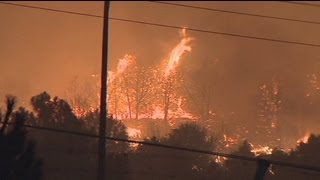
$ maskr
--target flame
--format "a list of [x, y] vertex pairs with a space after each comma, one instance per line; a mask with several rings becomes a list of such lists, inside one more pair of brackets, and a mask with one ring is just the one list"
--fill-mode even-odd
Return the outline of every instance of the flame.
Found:
[[73, 107], [72, 110], [75, 116], [78, 118], [84, 117], [88, 112], [86, 110], [79, 107]]
[[187, 112], [182, 109], [182, 97], [179, 97], [178, 100], [177, 104], [178, 106], [177, 110], [174, 112], [172, 112], [174, 118], [183, 118], [194, 119], [194, 116], [191, 114]]
[[273, 149], [272, 148], [268, 146], [264, 146], [258, 145], [255, 146], [251, 144], [252, 148], [251, 152], [255, 154], [255, 156], [258, 156], [262, 154], [268, 155], [272, 154]]
[[222, 156], [218, 156], [213, 160], [217, 163], [220, 164], [224, 164], [225, 161], [229, 159], [227, 158]]
[[153, 119], [162, 119], [164, 117], [163, 113], [162, 108], [161, 108], [158, 106], [156, 106], [153, 111], [151, 117]]
[[[135, 99], [135, 95], [128, 93], [137, 92], [136, 90], [128, 91], [124, 92], [116, 90], [120, 88], [118, 84], [113, 83], [115, 79], [119, 78], [120, 81], [126, 78], [130, 78], [130, 76], [124, 76], [124, 73], [128, 70], [136, 67], [131, 65], [136, 62], [136, 57], [133, 55], [125, 54], [123, 58], [119, 60], [116, 71], [108, 71], [108, 88], [114, 85], [113, 89], [118, 93], [113, 95], [109, 94], [108, 97], [113, 98], [113, 102], [108, 100], [108, 105], [111, 107], [109, 103], [113, 103], [114, 110], [113, 108], [108, 108], [112, 115], [113, 113], [117, 119], [126, 119], [129, 117], [135, 117], [135, 112], [131, 109], [129, 107], [128, 103], [134, 103]], [[192, 47], [187, 44], [194, 38], [187, 37], [185, 27], [180, 32], [181, 37], [181, 41], [171, 50], [167, 65], [164, 71], [165, 73], [159, 75], [165, 77], [160, 83], [165, 85], [168, 80], [168, 83], [175, 83], [175, 79], [178, 78], [173, 73], [177, 66], [180, 60], [182, 55], [186, 52], [190, 52]], [[176, 110], [168, 109], [168, 119], [180, 118], [184, 118], [195, 119], [192, 115], [186, 112], [182, 108], [182, 97], [178, 95], [174, 88], [171, 92], [174, 98], [171, 102], [176, 104], [177, 106]], [[150, 108], [149, 112], [140, 112], [138, 117], [139, 119], [143, 118], [162, 119], [164, 118], [164, 113], [162, 105], [157, 102], [153, 103], [155, 104], [150, 104]], [[155, 90], [161, 87], [154, 84], [151, 91], [161, 91]], [[155, 69], [153, 73], [155, 76], [160, 72], [159, 69]], [[170, 80], [166, 77], [170, 75]], [[171, 126], [175, 123], [170, 122]], [[156, 93], [154, 96], [158, 96]], [[111, 93], [110, 89], [108, 92]]]
[[141, 136], [141, 130], [129, 127], [127, 127], [127, 132], [128, 136], [132, 138], [136, 138]]
[[127, 69], [129, 65], [133, 63], [135, 60], [135, 56], [129, 55], [130, 54], [125, 54], [124, 58], [120, 59], [119, 58], [119, 62], [117, 68], [117, 74], [121, 74], [122, 73]]
[[225, 148], [228, 148], [232, 147], [238, 143], [239, 137], [239, 136], [234, 137], [228, 136], [225, 134], [223, 136], [223, 140]]
[[307, 131], [303, 137], [298, 140], [297, 141], [298, 145], [300, 143], [307, 143], [309, 139], [311, 133], [308, 131]]
[[[174, 46], [174, 48], [170, 51], [168, 59], [166, 59], [166, 67], [154, 68], [155, 74], [157, 72], [161, 72], [160, 79], [169, 79], [168, 76], [173, 79], [177, 79], [175, 72], [184, 54], [193, 51], [190, 42], [195, 38], [188, 37], [184, 27], [180, 32], [181, 38], [180, 42]], [[267, 126], [275, 129], [278, 125], [277, 123], [278, 119], [277, 114], [280, 110], [281, 101], [279, 101], [277, 97], [281, 94], [279, 84], [274, 77], [271, 84], [262, 84], [259, 88], [264, 92], [264, 97], [267, 101], [266, 106], [271, 113], [260, 113], [261, 119], [269, 118], [270, 122]], [[112, 71], [108, 71], [108, 85], [113, 85], [112, 83], [116, 84], [114, 80], [124, 79], [126, 74], [131, 74], [126, 72], [131, 71], [134, 66], [130, 66], [136, 62], [136, 58], [134, 55], [126, 54], [121, 58], [119, 60], [116, 68]], [[187, 112], [183, 108], [183, 97], [173, 88], [172, 92], [175, 98], [173, 101], [175, 110], [169, 108], [168, 115], [168, 119], [171, 126], [175, 125], [175, 119], [180, 118], [184, 118], [194, 120], [195, 116]], [[108, 108], [108, 111], [115, 114], [116, 119], [123, 120], [128, 118], [129, 110], [125, 102], [122, 90], [118, 86], [114, 86], [117, 91], [116, 98], [121, 99], [119, 104], [117, 104], [117, 110], [113, 110], [112, 108]], [[148, 118], [155, 119], [164, 119], [164, 113], [162, 105], [157, 102], [150, 103], [148, 109], [140, 113], [138, 119]], [[222, 142], [225, 149], [231, 150], [230, 149], [239, 143], [240, 135], [235, 136], [231, 136], [224, 134]], [[252, 152], [256, 155], [265, 154], [271, 154], [273, 149], [267, 146], [255, 145], [257, 146], [253, 146]], [[141, 137], [141, 130], [137, 127], [128, 127], [127, 132], [130, 137]], [[88, 111], [86, 111], [77, 107], [73, 107], [73, 111], [77, 117], [84, 117]], [[314, 88], [318, 90], [320, 86], [316, 75], [312, 73], [312, 78], [310, 82]], [[308, 132], [303, 137], [296, 142], [301, 142], [306, 143], [310, 135]], [[157, 84], [152, 84], [152, 89], [158, 89], [154, 92], [160, 93]], [[210, 110], [209, 115], [216, 116], [218, 115]], [[134, 95], [131, 94], [129, 98], [134, 102]], [[135, 111], [129, 113], [133, 117], [135, 117]], [[225, 159], [218, 158], [217, 161], [221, 162]], [[100, 77], [97, 75], [90, 75], [94, 78]], [[97, 83], [97, 88], [101, 84]], [[250, 132], [246, 131], [244, 132], [248, 134]], [[311, 96], [310, 92], [307, 96]], [[156, 93], [155, 97], [159, 97]], [[110, 104], [108, 100], [108, 107]], [[118, 112], [111, 112], [116, 111]]]
[[269, 169], [268, 167], [268, 171], [271, 175], [275, 175], [275, 172], [273, 171], [273, 167], [271, 163]]
[[[108, 72], [108, 76], [107, 85], [108, 83], [107, 97], [108, 113], [113, 115], [117, 120], [124, 120], [136, 118], [139, 119], [149, 118], [154, 119], [164, 119], [164, 104], [162, 104], [161, 100], [153, 100], [153, 102], [147, 102], [147, 104], [142, 104], [143, 106], [147, 105], [149, 107], [139, 111], [136, 110], [137, 98], [136, 93], [140, 91], [134, 88], [136, 87], [135, 81], [138, 81], [139, 72], [137, 69], [136, 57], [130, 54], [126, 54], [121, 58], [119, 59], [116, 68]], [[175, 72], [178, 65], [179, 65], [182, 55], [187, 52], [191, 52], [192, 48], [189, 44], [193, 38], [187, 36], [185, 27], [180, 32], [181, 38], [180, 42], [174, 46], [174, 48], [170, 51], [169, 56], [165, 63], [166, 67], [160, 66], [155, 66], [153, 70], [148, 71], [147, 79], [149, 74], [152, 76], [150, 80], [150, 91], [154, 97], [150, 99], [161, 97], [163, 92], [163, 86], [159, 86], [159, 84], [163, 85], [167, 83], [169, 84], [168, 91], [170, 94], [170, 107], [168, 110], [168, 114], [167, 118], [170, 125], [173, 126], [177, 124], [175, 120], [180, 118], [189, 119], [193, 121], [196, 119], [193, 115], [187, 112], [183, 108], [183, 103], [185, 99], [182, 97], [176, 89], [176, 83], [178, 84], [183, 82], [182, 77], [180, 80]], [[90, 76], [96, 80], [97, 97], [100, 97], [100, 82], [99, 75], [94, 74]], [[128, 131], [129, 136], [135, 136], [141, 134], [140, 128], [134, 127], [138, 129], [131, 128]], [[79, 117], [85, 116], [87, 112], [76, 107], [73, 107], [75, 114]], [[154, 82], [154, 77], [158, 78]], [[98, 100], [95, 104], [99, 104]], [[138, 111], [138, 115], [136, 117], [137, 111]]]
[[180, 60], [182, 55], [186, 52], [191, 52], [192, 48], [190, 47], [192, 46], [186, 45], [194, 38], [186, 37], [186, 29], [182, 29], [180, 33], [181, 33], [183, 37], [179, 44], [175, 46], [175, 48], [171, 51], [169, 59], [169, 61], [165, 70], [165, 74], [166, 78], [168, 76], [174, 71], [178, 64]]
[[[141, 138], [141, 130], [135, 128], [127, 127], [127, 129], [126, 130], [129, 137], [132, 138], [138, 139]], [[133, 149], [137, 149], [139, 145], [140, 144], [134, 143], [129, 143], [129, 146]]]
[[107, 79], [108, 77], [107, 81], [108, 83], [112, 83], [115, 78], [116, 77], [114, 72], [110, 71], [108, 71], [108, 75]]
[[72, 111], [77, 118], [81, 118], [86, 116], [87, 114], [95, 111], [96, 109], [96, 107], [95, 106], [91, 106], [87, 109], [81, 108], [77, 106], [73, 106], [75, 107], [72, 107]]
[[180, 32], [180, 36], [182, 37], [186, 37], [186, 28], [182, 28], [182, 30]]
[[125, 72], [131, 64], [135, 61], [136, 57], [132, 55], [127, 54], [126, 53], [122, 59], [121, 60], [120, 58], [118, 63], [116, 72], [110, 71], [108, 71], [108, 83], [112, 83], [116, 77]]

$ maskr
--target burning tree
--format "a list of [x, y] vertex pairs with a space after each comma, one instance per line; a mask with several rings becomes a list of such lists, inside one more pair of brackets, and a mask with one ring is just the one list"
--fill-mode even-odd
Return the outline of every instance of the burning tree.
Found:
[[134, 119], [132, 118], [138, 119], [140, 115], [143, 117], [147, 116], [147, 111], [150, 111], [150, 105], [153, 99], [156, 85], [154, 83], [155, 77], [155, 73], [151, 68], [147, 68], [142, 66], [138, 66], [135, 56], [126, 54], [123, 59], [120, 59], [118, 66], [118, 71], [115, 73], [109, 73], [114, 75], [109, 78], [111, 78], [108, 83], [109, 87], [108, 91], [109, 95], [108, 102], [111, 113], [117, 118], [119, 114], [123, 119]]
[[134, 84], [133, 91], [134, 95], [135, 113], [135, 119], [139, 119], [139, 115], [142, 114], [146, 114], [149, 112], [147, 111], [152, 111], [152, 105], [150, 108], [149, 106], [155, 99], [155, 95], [154, 97], [155, 91], [155, 86], [154, 82], [156, 77], [154, 71], [150, 68], [140, 67], [136, 66], [135, 69], [134, 78], [132, 79]]
[[[140, 66], [138, 64], [135, 56], [125, 54], [124, 59], [120, 59], [118, 65], [116, 72], [110, 72], [108, 84], [109, 86], [108, 103], [111, 111], [117, 120], [119, 114], [121, 119], [139, 119], [140, 117], [145, 118], [159, 118], [161, 114], [163, 119], [168, 120], [171, 112], [178, 110], [181, 111], [181, 107], [178, 107], [181, 102], [181, 97], [178, 90], [183, 79], [176, 70], [182, 55], [186, 52], [191, 52], [191, 47], [187, 44], [193, 39], [186, 36], [184, 28], [181, 32], [183, 37], [179, 43], [174, 47], [169, 56], [168, 60], [165, 61], [165, 66], [164, 70], [161, 66], [155, 67], [153, 69]], [[162, 110], [162, 113], [158, 110]]]
[[[97, 108], [98, 108], [99, 96], [97, 82], [90, 79], [85, 79], [85, 81], [80, 81], [78, 76], [76, 76], [71, 82], [69, 88], [66, 90], [65, 95], [68, 102], [72, 107], [73, 111], [77, 117], [79, 117], [84, 116], [87, 112], [92, 111]], [[91, 78], [93, 78], [97, 77], [97, 75], [91, 75]]]
[[173, 107], [177, 101], [178, 95], [177, 97], [176, 90], [179, 86], [178, 83], [179, 83], [176, 75], [175, 74], [177, 73], [173, 73], [168, 76], [164, 78], [163, 82], [161, 84], [162, 97], [161, 100], [163, 97], [163, 106], [162, 104], [163, 110], [163, 115], [164, 120], [168, 120], [169, 118], [169, 112], [170, 108], [172, 111]]
[[178, 100], [177, 90], [179, 86], [183, 80], [179, 74], [178, 74], [176, 69], [178, 65], [182, 55], [186, 52], [190, 52], [192, 47], [187, 44], [194, 39], [190, 37], [186, 37], [186, 32], [184, 28], [181, 32], [182, 36], [182, 38], [179, 44], [175, 46], [175, 47], [171, 52], [169, 58], [169, 60], [166, 66], [164, 73], [164, 77], [162, 83], [162, 95], [164, 100], [163, 103], [164, 119], [168, 121], [169, 111], [170, 109], [175, 100], [176, 103]]
[[[169, 56], [161, 65], [150, 67], [146, 67], [140, 64], [139, 63], [135, 55], [125, 54], [123, 58], [119, 59], [116, 69], [108, 72], [108, 78], [107, 82], [108, 86], [107, 95], [108, 112], [114, 119], [121, 120], [129, 120], [148, 119], [157, 120], [157, 126], [162, 118], [161, 127], [164, 126], [163, 131], [170, 130], [173, 125], [177, 125], [171, 120], [176, 119], [186, 121], [189, 119], [195, 120], [192, 115], [184, 111], [186, 98], [182, 96], [181, 90], [181, 86], [184, 81], [181, 73], [178, 68], [182, 55], [191, 51], [191, 47], [189, 44], [193, 38], [187, 37], [184, 28], [181, 32], [182, 37], [175, 47], [170, 51]], [[81, 95], [79, 85], [78, 83], [74, 83], [70, 91], [74, 94], [69, 98], [73, 107], [73, 111], [77, 114], [82, 114], [79, 116], [84, 116], [89, 113], [94, 111], [97, 108], [92, 108], [80, 113], [76, 113], [78, 109], [79, 104], [85, 104], [80, 106], [86, 106], [86, 101], [81, 102], [83, 98], [91, 98], [86, 96], [88, 94]], [[100, 90], [100, 84], [96, 80], [96, 89]], [[134, 125], [135, 128], [142, 125], [140, 121], [138, 125]], [[132, 123], [135, 121], [129, 121], [125, 123]], [[94, 78], [99, 76], [93, 75]], [[91, 91], [90, 95], [94, 95]], [[80, 100], [75, 99], [79, 97]], [[98, 100], [94, 104], [97, 104]], [[93, 105], [87, 105], [90, 107]]]
[[120, 88], [123, 94], [123, 95], [119, 97], [123, 97], [126, 103], [126, 111], [128, 115], [128, 119], [132, 119], [134, 115], [137, 120], [142, 112], [142, 117], [146, 116], [148, 109], [150, 112], [151, 108], [147, 106], [153, 103], [155, 90], [156, 84], [154, 84], [155, 78], [155, 74], [151, 68], [147, 68], [142, 66], [138, 66], [135, 56], [130, 56], [126, 55], [125, 58], [130, 58], [131, 60], [127, 62], [131, 62], [126, 71], [124, 71], [121, 77]]
[[279, 126], [278, 126], [280, 107], [281, 107], [280, 92], [279, 84], [275, 77], [274, 77], [269, 85], [265, 84], [261, 86], [260, 87], [260, 98], [258, 106], [258, 123], [256, 131], [256, 137], [258, 137], [261, 139], [260, 143], [264, 142], [270, 145], [274, 146], [279, 145], [279, 141], [281, 140], [279, 136]]
[[[108, 108], [115, 117], [117, 119], [119, 114], [122, 118], [125, 117], [123, 116], [128, 117], [128, 113], [126, 112], [129, 112], [129, 116], [130, 116], [131, 110], [131, 99], [129, 95], [130, 94], [129, 90], [129, 86], [128, 75], [124, 74], [128, 68], [135, 61], [135, 57], [130, 55], [126, 54], [123, 59], [120, 59], [117, 68], [116, 72], [109, 71], [108, 74], [109, 75], [108, 82], [108, 104], [109, 108]], [[125, 109], [126, 107], [127, 105], [129, 110], [129, 111]]]

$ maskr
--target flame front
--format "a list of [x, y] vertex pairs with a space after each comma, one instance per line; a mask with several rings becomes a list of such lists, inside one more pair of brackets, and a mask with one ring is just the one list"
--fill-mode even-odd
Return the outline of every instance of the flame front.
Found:
[[[177, 83], [184, 83], [183, 79], [179, 79], [179, 74], [178, 67], [181, 63], [182, 56], [186, 53], [192, 50], [190, 43], [194, 38], [188, 37], [185, 28], [180, 31], [181, 38], [180, 42], [174, 46], [169, 52], [169, 57], [165, 59], [164, 66], [155, 66], [145, 70], [139, 69], [136, 57], [134, 55], [126, 54], [118, 60], [116, 68], [112, 71], [108, 71], [108, 89], [107, 93], [108, 109], [108, 113], [112, 114], [117, 120], [130, 120], [134, 119], [139, 120], [143, 119], [164, 120], [172, 127], [178, 125], [176, 119], [185, 119], [193, 121], [199, 119], [199, 115], [194, 115], [186, 111], [184, 104], [188, 99], [178, 89]], [[279, 115], [282, 103], [280, 99], [281, 90], [277, 79], [275, 76], [270, 83], [263, 84], [259, 87], [261, 94], [261, 107], [258, 113], [258, 119], [261, 125], [257, 126], [256, 131], [260, 134], [267, 134], [262, 138], [280, 141], [280, 138], [273, 136], [278, 129]], [[242, 137], [241, 133], [222, 132], [223, 137], [220, 141], [222, 151], [232, 151], [241, 141]], [[260, 142], [267, 142], [269, 146], [271, 141], [261, 141], [261, 140], [252, 145], [252, 152], [257, 156], [261, 154], [271, 154], [273, 149]], [[98, 108], [99, 100], [96, 104], [92, 105], [86, 111], [81, 107], [73, 105], [73, 110], [77, 117], [83, 117], [89, 112]], [[133, 138], [140, 138], [144, 132], [141, 128], [136, 125], [129, 125], [127, 131], [128, 135]], [[316, 75], [312, 73], [310, 83], [313, 90], [319, 90], [320, 84]], [[97, 88], [96, 96], [100, 97], [100, 87], [99, 76], [94, 74], [90, 77], [96, 78], [96, 84]], [[311, 133], [306, 132], [304, 136], [296, 142], [300, 143], [307, 143]], [[209, 114], [214, 117], [220, 116], [220, 113], [209, 110]], [[219, 157], [215, 160], [220, 163], [224, 161], [224, 158]], [[312, 96], [314, 92], [308, 92], [307, 97]], [[122, 121], [127, 124], [130, 121]], [[164, 111], [167, 111], [167, 118]], [[167, 102], [172, 103], [167, 106]], [[246, 130], [246, 133], [250, 132]]]
[[267, 146], [256, 145], [256, 146], [251, 144], [252, 148], [251, 152], [255, 154], [255, 156], [258, 156], [262, 154], [267, 155], [273, 154], [272, 153], [273, 149], [271, 147]]

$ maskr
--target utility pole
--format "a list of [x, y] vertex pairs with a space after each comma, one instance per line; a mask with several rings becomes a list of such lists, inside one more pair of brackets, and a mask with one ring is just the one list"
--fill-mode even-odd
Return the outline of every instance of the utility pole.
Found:
[[104, 13], [103, 28], [102, 53], [102, 57], [101, 78], [101, 86], [100, 107], [100, 118], [99, 129], [99, 133], [100, 139], [99, 137], [98, 162], [98, 171], [97, 180], [106, 180], [106, 138], [105, 140], [106, 135], [106, 131], [107, 109], [106, 95], [107, 91], [107, 73], [108, 51], [108, 18], [109, 13], [110, 1], [104, 1]]
[[267, 160], [263, 159], [259, 159], [257, 162], [258, 167], [257, 167], [255, 175], [254, 180], [264, 180], [264, 178], [268, 169], [270, 166], [270, 162]]

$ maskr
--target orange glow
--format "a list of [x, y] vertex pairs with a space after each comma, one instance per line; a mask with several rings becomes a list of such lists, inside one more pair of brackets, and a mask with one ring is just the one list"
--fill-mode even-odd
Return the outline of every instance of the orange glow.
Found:
[[234, 137], [228, 136], [225, 134], [223, 135], [224, 141], [223, 139], [225, 146], [224, 144], [225, 148], [230, 148], [237, 144], [239, 139], [239, 138], [238, 136]]
[[134, 58], [136, 57], [128, 54], [125, 54], [124, 58], [120, 59], [119, 60], [117, 67], [117, 68], [116, 72], [110, 71], [108, 71], [108, 83], [112, 83], [116, 77], [120, 75], [120, 74], [125, 72], [128, 67], [129, 66], [134, 62], [136, 58]]
[[73, 112], [77, 118], [79, 118], [84, 117], [87, 113], [87, 111], [81, 108], [77, 107], [73, 107], [72, 111], [73, 109]]
[[[127, 120], [152, 119], [166, 119], [171, 127], [173, 127], [186, 120], [195, 121], [197, 118], [193, 115], [185, 111], [184, 106], [186, 99], [180, 94], [179, 87], [184, 81], [177, 71], [177, 66], [181, 63], [182, 55], [187, 52], [191, 52], [191, 47], [189, 44], [193, 38], [186, 36], [186, 29], [182, 29], [180, 32], [181, 36], [181, 41], [172, 48], [169, 52], [169, 58], [164, 62], [166, 66], [156, 65], [154, 67], [145, 69], [139, 66], [138, 67], [137, 58], [132, 54], [126, 54], [118, 60], [118, 63], [115, 69], [108, 71], [107, 92], [107, 99], [108, 113], [118, 120], [122, 120], [125, 124]], [[131, 126], [127, 130], [128, 136], [135, 138], [141, 138], [141, 127]], [[100, 97], [100, 81], [99, 76], [94, 74], [90, 76], [96, 81], [97, 97]], [[82, 110], [76, 107], [73, 107], [75, 114], [79, 117], [84, 117], [90, 110]], [[97, 107], [99, 101], [94, 104], [90, 106]], [[164, 99], [168, 98], [167, 105]]]
[[276, 126], [275, 122], [272, 122], [271, 125], [272, 128], [276, 128]]
[[107, 79], [108, 83], [114, 82], [113, 81], [115, 78], [115, 73], [111, 71], [108, 71], [108, 81]]
[[[126, 54], [123, 58], [119, 60], [116, 71], [109, 71], [108, 74], [109, 77], [108, 82], [108, 110], [110, 114], [113, 114], [116, 119], [131, 119], [135, 117], [139, 119], [144, 118], [163, 119], [165, 115], [164, 109], [165, 106], [162, 101], [155, 100], [148, 104], [148, 111], [136, 111], [137, 103], [141, 103], [138, 97], [141, 89], [137, 88], [137, 82], [142, 84], [145, 82], [138, 82], [138, 78], [139, 74], [135, 56], [133, 55]], [[173, 119], [178, 118], [194, 119], [193, 115], [183, 110], [182, 104], [184, 99], [178, 93], [176, 90], [176, 83], [182, 82], [184, 80], [178, 78], [176, 74], [176, 68], [183, 54], [191, 51], [191, 47], [187, 44], [193, 39], [186, 36], [186, 30], [182, 29], [180, 33], [182, 37], [181, 41], [171, 50], [169, 58], [166, 64], [168, 65], [163, 69], [159, 66], [155, 67], [146, 78], [151, 78], [150, 76], [157, 77], [155, 81], [147, 85], [151, 87], [146, 91], [154, 93], [150, 96], [159, 97], [160, 100], [165, 90], [166, 91], [171, 104], [169, 109], [167, 111], [168, 118], [170, 125], [174, 125]], [[169, 74], [171, 78], [168, 78]], [[161, 73], [158, 72], [165, 72]]]
[[264, 146], [258, 145], [255, 146], [251, 144], [252, 148], [251, 152], [255, 154], [255, 156], [258, 156], [262, 154], [268, 155], [272, 154], [273, 149], [268, 146]]
[[303, 137], [298, 140], [297, 141], [298, 145], [300, 143], [307, 143], [309, 139], [311, 133], [308, 131], [307, 131]]
[[220, 156], [218, 156], [215, 158], [215, 162], [219, 164], [223, 164], [227, 159], [228, 161], [228, 158]]
[[191, 52], [192, 48], [190, 47], [192, 46], [186, 45], [194, 38], [186, 37], [186, 30], [184, 29], [182, 29], [180, 33], [181, 33], [183, 38], [182, 39], [179, 44], [175, 46], [175, 48], [171, 51], [169, 59], [167, 66], [165, 70], [165, 76], [168, 76], [174, 71], [178, 64], [180, 60], [182, 55], [186, 52]]
[[194, 116], [193, 115], [189, 113], [184, 111], [181, 106], [182, 106], [182, 97], [179, 97], [177, 105], [178, 105], [178, 107], [176, 111], [174, 112], [172, 112], [174, 118], [183, 118], [194, 119]]
[[127, 132], [129, 137], [133, 138], [137, 138], [141, 136], [141, 130], [129, 127], [127, 127]]
[[124, 58], [119, 60], [119, 62], [117, 68], [117, 74], [123, 73], [134, 60], [135, 62], [135, 57], [131, 55], [125, 54]]
[[77, 118], [80, 118], [85, 117], [88, 113], [93, 112], [94, 112], [97, 107], [91, 106], [87, 109], [85, 109], [78, 107], [72, 107], [72, 110], [74, 114]]
[[152, 113], [151, 118], [154, 119], [161, 119], [165, 116], [163, 114], [162, 107], [161, 109], [158, 105], [157, 107], [155, 107], [153, 112]]

